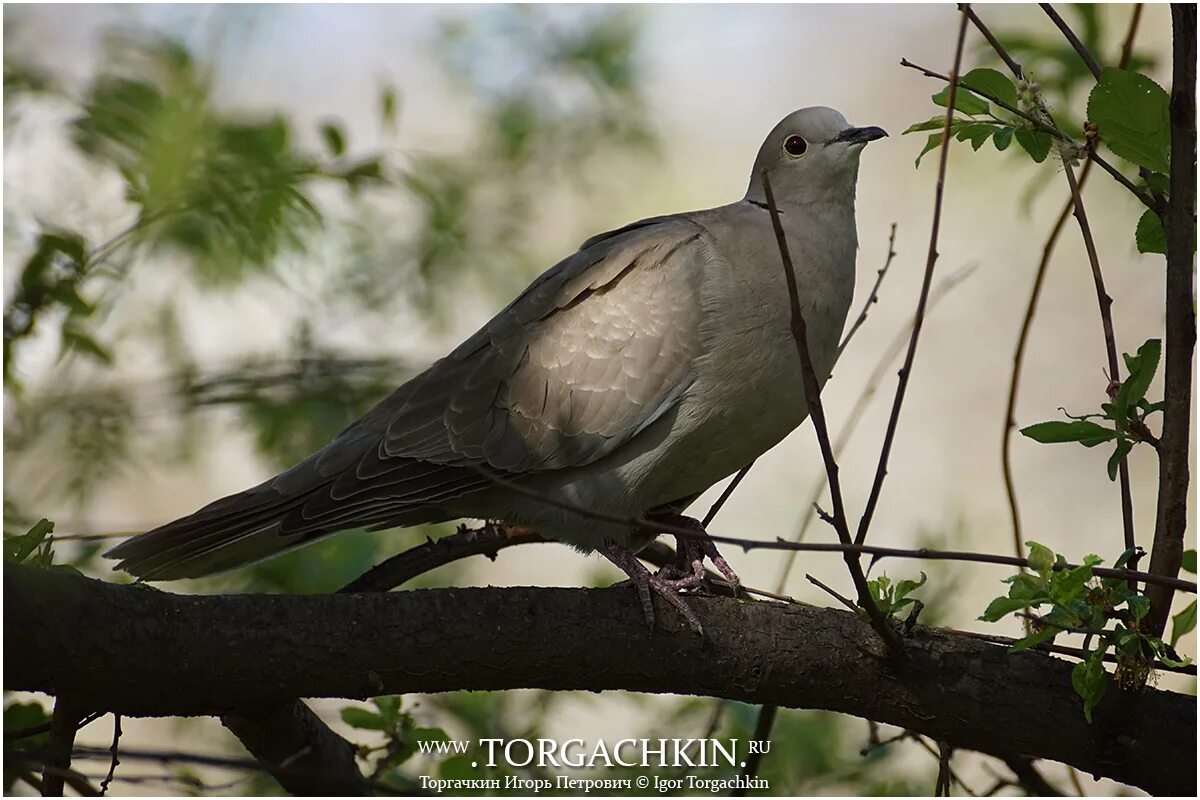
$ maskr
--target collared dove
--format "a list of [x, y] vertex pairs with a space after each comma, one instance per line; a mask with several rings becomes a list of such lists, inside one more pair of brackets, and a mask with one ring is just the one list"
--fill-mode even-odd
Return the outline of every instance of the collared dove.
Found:
[[[652, 626], [651, 590], [668, 599], [698, 631], [700, 622], [678, 594], [701, 583], [705, 555], [733, 583], [738, 579], [696, 522], [680, 514], [699, 494], [778, 443], [808, 416], [798, 356], [790, 329], [790, 299], [761, 178], [768, 174], [793, 260], [814, 369], [822, 385], [830, 374], [853, 291], [857, 242], [853, 204], [860, 153], [866, 143], [887, 135], [878, 127], [853, 128], [837, 110], [815, 106], [790, 113], [772, 130], [758, 152], [745, 198], [718, 208], [646, 219], [593, 237], [534, 281], [520, 296], [456, 349], [392, 393], [320, 450], [282, 474], [130, 540], [104, 554], [121, 560], [117, 568], [152, 581], [202, 576], [244, 565], [346, 529], [406, 526], [465, 517], [496, 520], [535, 530], [587, 552], [598, 551], [631, 576]], [[679, 538], [683, 575], [651, 574], [633, 554], [658, 534], [613, 520], [643, 518], [692, 528], [699, 535]]]

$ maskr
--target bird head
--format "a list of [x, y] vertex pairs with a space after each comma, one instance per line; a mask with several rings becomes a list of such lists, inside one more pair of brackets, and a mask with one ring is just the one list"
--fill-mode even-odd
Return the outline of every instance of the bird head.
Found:
[[746, 198], [762, 204], [766, 202], [762, 176], [766, 171], [777, 204], [781, 206], [831, 202], [853, 198], [860, 154], [867, 143], [888, 135], [879, 127], [854, 127], [838, 111], [825, 107], [809, 107], [792, 112], [775, 126], [762, 145], [756, 158]]

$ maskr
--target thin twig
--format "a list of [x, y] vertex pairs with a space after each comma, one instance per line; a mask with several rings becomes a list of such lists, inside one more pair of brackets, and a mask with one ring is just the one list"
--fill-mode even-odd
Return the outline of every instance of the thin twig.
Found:
[[1130, 24], [1124, 41], [1122, 45], [1118, 68], [1123, 69], [1129, 64], [1133, 54], [1133, 46], [1140, 23], [1143, 7], [1143, 3], [1135, 3], [1133, 9]]
[[940, 797], [950, 797], [951, 781], [951, 772], [950, 761], [953, 751], [948, 742], [938, 740], [935, 756], [938, 760], [938, 770], [934, 795]]
[[963, 4], [959, 4], [960, 11], [965, 14], [981, 33], [993, 49], [1019, 80], [1024, 77], [1023, 70], [1021, 66], [1011, 58], [990, 30], [969, 6]]
[[[1016, 406], [1025, 354], [1032, 325], [1037, 309], [1051, 257], [1074, 207], [1073, 198], [1069, 198], [1056, 220], [1043, 247], [1041, 258], [1036, 269], [1034, 281], [1021, 325], [1015, 350], [1004, 417], [1003, 435], [1001, 442], [1001, 458], [1002, 472], [1013, 531], [1013, 551], [1016, 556], [1021, 556], [1025, 549], [1011, 460], [1012, 433], [1016, 426]], [[1084, 165], [1079, 182], [1081, 191], [1087, 179], [1093, 162], [1089, 159]]]
[[[999, 554], [936, 550], [927, 548], [911, 549], [862, 544], [833, 542], [796, 542], [780, 540], [768, 541], [709, 535], [714, 542], [737, 546], [748, 552], [754, 550], [791, 550], [803, 552], [831, 552], [865, 554], [880, 557], [893, 557], [926, 560], [945, 560], [976, 563], [998, 564], [1015, 567], [1028, 565], [1028, 559]], [[1143, 583], [1160, 585], [1196, 594], [1196, 582], [1135, 570], [1115, 568], [1092, 567], [1093, 576], [1105, 578], [1132, 579]], [[1052, 568], [1057, 571], [1075, 569], [1080, 565], [1068, 563], [1055, 563]]]
[[[798, 287], [785, 235], [767, 172], [762, 173], [764, 191], [782, 262], [791, 304], [791, 330], [801, 363], [802, 383], [810, 418], [817, 436], [825, 466], [834, 513], [832, 522], [843, 545], [851, 541], [840, 485], [839, 470], [832, 448], [820, 395], [820, 391], [808, 344], [807, 329], [800, 306]], [[900, 652], [900, 642], [898, 636], [872, 598], [858, 558], [847, 552], [843, 555], [857, 591], [859, 604], [867, 613], [872, 625], [894, 652]]]
[[[777, 715], [778, 707], [774, 705], [764, 705], [760, 710], [756, 723], [753, 736], [755, 741], [768, 741]], [[746, 796], [748, 789], [748, 785], [758, 772], [764, 755], [760, 750], [748, 755], [741, 776], [743, 780], [733, 792], [732, 796]]]
[[1025, 789], [1027, 795], [1039, 797], [1062, 796], [1062, 792], [1052, 785], [1037, 769], [1032, 758], [1020, 755], [1009, 755], [1002, 759], [1017, 779], [1017, 785]]
[[[1049, 3], [1039, 3], [1039, 5], [1059, 29], [1091, 72], [1096, 79], [1100, 78], [1102, 69], [1090, 52], [1066, 22]], [[993, 43], [993, 48], [999, 48], [998, 43]]]
[[749, 464], [740, 469], [718, 498], [702, 520], [702, 526], [707, 527], [713, 520], [756, 462], [752, 460]]
[[[967, 561], [1015, 566], [1028, 565], [1028, 561], [1023, 558], [993, 554], [956, 551], [938, 551], [922, 548], [917, 550], [872, 546], [855, 543], [800, 543], [781, 540], [768, 541], [713, 535], [691, 529], [636, 517], [624, 517], [594, 510], [572, 503], [544, 495], [499, 477], [484, 468], [476, 467], [478, 471], [499, 485], [554, 506], [577, 513], [582, 517], [619, 524], [628, 527], [661, 532], [684, 537], [701, 538], [706, 537], [715, 542], [737, 545], [747, 552], [758, 549], [832, 552], [929, 559]], [[1196, 589], [1195, 582], [1133, 570], [1093, 567], [1093, 574], [1098, 576], [1131, 579], [1147, 583], [1154, 583], [1194, 593]], [[1077, 564], [1054, 564], [1054, 569], [1073, 569]]]
[[[1056, 644], [1048, 641], [1037, 644], [1028, 649], [1074, 657], [1082, 660], [1091, 657], [1095, 657], [1095, 651], [1086, 651], [1080, 648]], [[942, 631], [981, 641], [985, 641], [1010, 647], [1018, 642], [1018, 639], [994, 634], [982, 633], [951, 628], [943, 628]], [[1197, 675], [1197, 668], [1195, 664], [1189, 664], [1185, 666], [1167, 666], [1156, 660], [1152, 665], [1155, 670], [1191, 675]], [[1105, 653], [1101, 658], [1107, 663], [1119, 663], [1119, 657], [1110, 653]]]
[[833, 597], [853, 612], [858, 613], [858, 608], [854, 603], [819, 580], [810, 574], [804, 575], [808, 581]]
[[387, 591], [435, 568], [475, 555], [486, 555], [493, 560], [499, 550], [515, 545], [550, 541], [534, 532], [498, 525], [488, 525], [475, 529], [460, 527], [455, 533], [415, 546], [387, 559], [340, 589], [338, 593], [359, 593]]
[[1073, 788], [1081, 798], [1088, 796], [1081, 782], [1078, 771], [1074, 767], [1067, 765], [1068, 776]]
[[[926, 264], [909, 346], [899, 375], [899, 379], [871, 491], [854, 540], [860, 544], [865, 541], [881, 492], [905, 394], [907, 389], [921, 330], [923, 326], [938, 253], [937, 246], [940, 227], [952, 125], [968, 18], [964, 15], [960, 23], [953, 64], [949, 80], [950, 85], [939, 155], [938, 169], [934, 195], [933, 215]], [[964, 11], [970, 11], [970, 4], [963, 4]]]
[[111, 782], [113, 781], [116, 769], [119, 764], [119, 744], [122, 733], [121, 722], [121, 715], [118, 713], [113, 713], [113, 737], [111, 747], [110, 745], [111, 759], [110, 766], [107, 775], [101, 783], [99, 790], [100, 795], [105, 795]]
[[[1118, 380], [1120, 375], [1116, 341], [1111, 311], [1112, 299], [1106, 291], [1098, 255], [1074, 171], [1069, 159], [1065, 155], [1062, 160], [1073, 200], [1075, 214], [1089, 259], [1099, 305], [1107, 358], [1111, 379]], [[1127, 456], [1120, 457], [1118, 470], [1125, 549], [1129, 550], [1136, 546], [1133, 517], [1133, 510]]]
[[880, 287], [890, 268], [896, 254], [894, 247], [897, 224], [893, 222], [890, 228], [886, 260], [882, 268], [878, 270], [876, 280], [859, 314], [839, 345], [837, 351], [837, 358], [840, 358], [852, 339], [865, 322], [873, 305], [878, 302], [878, 295]]

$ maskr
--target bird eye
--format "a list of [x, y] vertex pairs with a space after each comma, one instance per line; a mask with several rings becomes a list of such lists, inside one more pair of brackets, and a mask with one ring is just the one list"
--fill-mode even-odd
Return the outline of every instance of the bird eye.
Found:
[[790, 156], [797, 157], [801, 156], [806, 152], [808, 145], [805, 139], [798, 135], [791, 135], [784, 141], [784, 149]]

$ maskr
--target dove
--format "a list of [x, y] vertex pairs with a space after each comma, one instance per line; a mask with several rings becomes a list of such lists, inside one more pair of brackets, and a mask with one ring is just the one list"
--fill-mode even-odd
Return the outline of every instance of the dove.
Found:
[[[119, 545], [105, 554], [118, 568], [148, 581], [199, 577], [249, 564], [350, 528], [380, 529], [467, 518], [497, 521], [535, 531], [587, 553], [598, 552], [630, 576], [649, 624], [654, 626], [653, 593], [667, 600], [697, 632], [701, 622], [680, 594], [703, 585], [705, 557], [736, 587], [737, 576], [698, 522], [682, 514], [700, 494], [780, 442], [808, 417], [799, 358], [790, 328], [791, 301], [763, 185], [767, 175], [791, 255], [815, 373], [822, 386], [831, 373], [854, 289], [856, 256], [855, 191], [861, 150], [887, 133], [877, 127], [854, 127], [833, 108], [811, 107], [792, 112], [774, 127], [757, 152], [745, 197], [730, 205], [645, 219], [592, 237], [544, 274], [465, 342], [390, 394], [320, 450], [278, 475]], [[676, 528], [682, 566], [651, 573], [635, 555], [661, 533], [636, 519]]]

